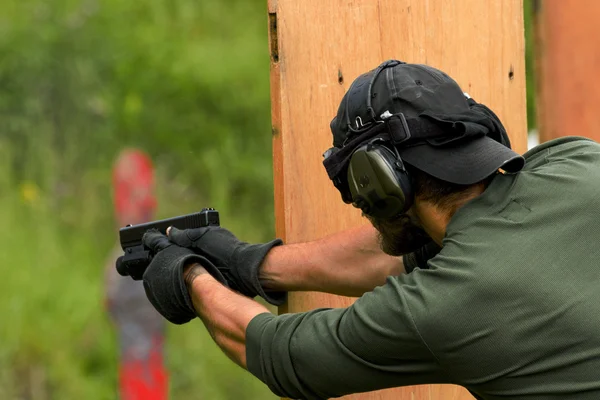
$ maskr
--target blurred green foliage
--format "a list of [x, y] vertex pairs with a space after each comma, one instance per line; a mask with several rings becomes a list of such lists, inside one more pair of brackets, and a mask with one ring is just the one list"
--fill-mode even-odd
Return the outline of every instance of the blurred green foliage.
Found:
[[[0, 267], [3, 277], [0, 281], [0, 399], [115, 399], [117, 383], [117, 344], [103, 307], [103, 270], [107, 255], [116, 242], [116, 227], [112, 216], [111, 165], [122, 147], [133, 146], [149, 151], [158, 169], [159, 218], [219, 205], [223, 222], [246, 240], [262, 240], [273, 235], [273, 204], [266, 2], [262, 0], [198, 1], [149, 0], [140, 3], [115, 0], [3, 0], [0, 4], [0, 218], [8, 229], [0, 234]], [[184, 327], [169, 327], [166, 356], [171, 375], [171, 397], [178, 399], [261, 399], [274, 397], [263, 384], [235, 365], [221, 353], [197, 321]]]
[[[107, 174], [116, 152], [124, 146], [137, 146], [149, 152], [174, 180], [184, 182], [232, 216], [255, 214], [253, 221], [271, 227], [272, 173], [266, 150], [270, 145], [268, 49], [266, 39], [266, 2], [262, 0], [232, 0], [223, 5], [215, 1], [185, 1], [153, 0], [142, 2], [125, 2], [117, 0], [58, 0], [51, 2], [28, 0], [9, 0], [0, 4], [0, 127], [4, 146], [12, 146], [13, 161], [12, 172], [16, 180], [33, 179], [45, 190], [64, 198], [73, 197], [79, 201], [85, 181], [94, 181], [96, 192], [109, 192]], [[104, 196], [99, 202], [110, 208], [110, 196]], [[94, 225], [107, 216], [95, 213]], [[79, 224], [79, 216], [71, 221]]]
[[536, 88], [535, 70], [534, 33], [534, 16], [536, 4], [539, 0], [523, 0], [524, 14], [525, 41], [526, 81], [527, 113], [528, 130], [536, 128]]
[[[115, 399], [117, 378], [117, 344], [103, 307], [103, 266], [116, 238], [112, 209], [110, 173], [113, 161], [122, 147], [135, 146], [150, 153], [157, 166], [159, 218], [195, 211], [205, 206], [219, 207], [223, 223], [247, 241], [265, 240], [274, 234], [266, 0], [195, 1], [191, 0], [147, 0], [139, 3], [116, 0], [3, 0], [0, 4], [0, 219], [5, 227], [0, 233], [0, 316], [0, 399]], [[182, 327], [169, 327], [166, 356], [171, 375], [171, 397], [175, 399], [273, 399], [267, 387], [228, 360], [211, 341], [199, 321]], [[531, 88], [528, 78], [528, 103], [532, 105]]]

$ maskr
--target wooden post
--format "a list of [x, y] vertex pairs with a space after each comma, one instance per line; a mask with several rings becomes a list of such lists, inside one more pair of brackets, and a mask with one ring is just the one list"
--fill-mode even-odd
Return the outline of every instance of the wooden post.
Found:
[[[329, 125], [345, 92], [357, 76], [375, 67], [384, 60], [394, 58], [409, 62], [426, 63], [443, 70], [456, 79], [465, 91], [478, 101], [490, 106], [501, 118], [517, 151], [522, 152], [527, 148], [526, 133], [524, 43], [522, 0], [485, 1], [473, 0], [424, 1], [420, 0], [268, 0], [271, 54], [271, 81], [276, 223], [277, 235], [289, 243], [308, 241], [366, 222], [357, 210], [341, 201], [340, 195], [329, 180], [322, 165], [322, 153], [333, 143]], [[425, 385], [347, 396], [352, 399], [374, 399], [455, 400], [472, 398], [463, 388], [446, 385]], [[322, 307], [344, 307], [350, 305], [354, 299], [317, 293], [291, 293], [287, 304], [279, 312], [297, 312]]]
[[537, 100], [538, 120], [540, 142], [563, 136], [584, 136], [600, 141], [600, 118], [598, 118], [598, 105], [600, 105], [600, 82], [597, 78], [597, 72], [600, 67], [600, 35], [598, 31], [598, 21], [600, 17], [600, 2], [585, 0], [538, 1], [534, 2], [536, 41]]

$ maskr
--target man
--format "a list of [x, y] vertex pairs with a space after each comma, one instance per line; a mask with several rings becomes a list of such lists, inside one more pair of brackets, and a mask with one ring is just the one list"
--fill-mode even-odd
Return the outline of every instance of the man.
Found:
[[[106, 268], [106, 301], [107, 309], [117, 331], [120, 350], [119, 381], [119, 391], [121, 400], [163, 400], [167, 398], [167, 377], [163, 363], [163, 348], [165, 324], [163, 319], [147, 300], [142, 283], [121, 277], [115, 269], [115, 259], [123, 253], [119, 246], [109, 258]], [[136, 224], [151, 221], [157, 204], [153, 195], [153, 166], [148, 156], [139, 150], [128, 149], [121, 152], [113, 168], [114, 201], [116, 221], [120, 227], [130, 224]]]
[[[465, 387], [480, 399], [600, 399], [600, 271], [598, 267], [600, 230], [600, 145], [583, 138], [566, 138], [541, 145], [521, 157], [512, 150], [503, 126], [491, 110], [469, 98], [447, 74], [428, 66], [389, 61], [358, 78], [346, 94], [331, 125], [334, 147], [326, 152], [325, 168], [345, 201], [361, 208], [375, 228], [357, 228], [309, 243], [283, 245], [277, 240], [259, 246], [241, 242], [223, 227], [181, 231], [171, 228], [168, 238], [158, 233], [147, 233], [143, 239], [156, 255], [144, 276], [145, 291], [158, 312], [178, 325], [199, 316], [216, 342], [230, 358], [265, 382], [275, 394], [292, 398], [319, 399], [397, 386], [447, 382]], [[313, 290], [360, 297], [351, 307], [275, 316], [247, 297], [260, 295], [275, 303], [282, 301], [285, 291]]]

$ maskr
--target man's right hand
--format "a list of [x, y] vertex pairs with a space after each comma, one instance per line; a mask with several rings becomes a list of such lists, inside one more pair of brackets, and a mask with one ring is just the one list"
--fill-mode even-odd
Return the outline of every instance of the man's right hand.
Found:
[[285, 302], [287, 293], [283, 291], [266, 292], [259, 281], [259, 269], [268, 252], [274, 247], [282, 244], [281, 240], [277, 239], [265, 244], [251, 244], [241, 241], [232, 233], [226, 229], [214, 226], [209, 226], [201, 228], [180, 230], [173, 227], [169, 228], [168, 233], [169, 240], [179, 246], [187, 248], [206, 258], [214, 264], [225, 277], [230, 288], [239, 292], [244, 295], [252, 298], [260, 296], [273, 305], [280, 305]]

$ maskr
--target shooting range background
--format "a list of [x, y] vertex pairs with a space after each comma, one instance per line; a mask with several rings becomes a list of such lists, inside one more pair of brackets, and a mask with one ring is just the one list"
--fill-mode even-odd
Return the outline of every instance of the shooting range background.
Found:
[[[150, 153], [157, 167], [158, 217], [167, 217], [213, 206], [221, 210], [223, 223], [246, 241], [267, 240], [274, 235], [273, 171], [269, 74], [268, 8], [265, 0], [196, 1], [190, 0], [151, 0], [140, 2], [86, 0], [26, 1], [11, 0], [0, 2], [0, 219], [6, 228], [0, 231], [0, 316], [0, 399], [114, 399], [117, 385], [117, 342], [104, 310], [103, 263], [118, 239], [112, 213], [110, 173], [114, 159], [123, 147], [138, 147]], [[169, 327], [165, 361], [171, 371], [170, 392], [172, 399], [275, 399], [264, 385], [231, 363], [214, 345], [199, 321], [180, 327]], [[530, 129], [535, 127], [531, 66], [528, 62], [528, 101]], [[346, 86], [361, 67], [372, 67], [366, 63], [343, 72]], [[525, 1], [525, 26], [529, 29], [531, 1]], [[452, 14], [459, 25], [464, 16]], [[324, 110], [318, 118], [331, 118]], [[502, 79], [507, 71], [501, 65]]]

